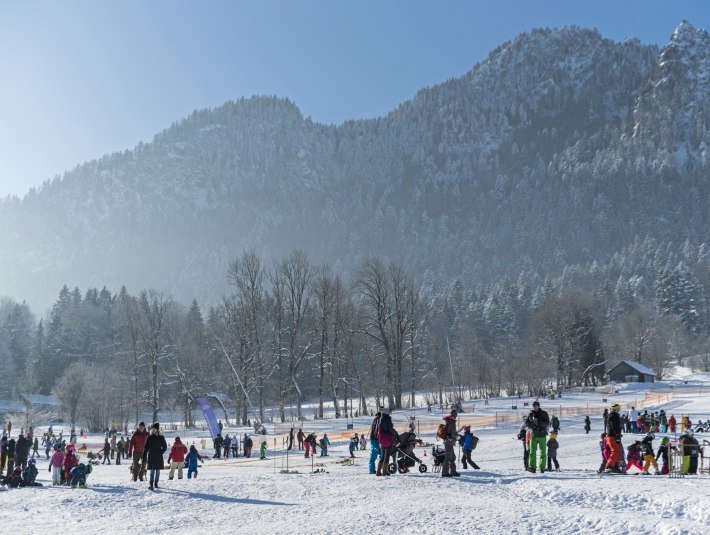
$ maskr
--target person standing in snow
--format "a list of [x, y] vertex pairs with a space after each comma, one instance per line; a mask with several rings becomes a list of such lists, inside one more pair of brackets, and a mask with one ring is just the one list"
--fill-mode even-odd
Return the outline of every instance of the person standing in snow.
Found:
[[18, 438], [15, 447], [15, 466], [20, 466], [23, 471], [27, 466], [30, 450], [32, 445], [31, 441], [27, 438], [21, 433]]
[[675, 418], [674, 415], [670, 415], [672, 416], [668, 419], [668, 425], [671, 433], [676, 434], [677, 422]]
[[395, 443], [398, 437], [393, 425], [388, 409], [382, 409], [381, 412], [380, 422], [378, 428], [378, 442], [381, 449], [381, 454], [376, 473], [377, 476], [389, 476], [389, 460], [395, 448]]
[[78, 457], [75, 453], [75, 449], [73, 445], [69, 444], [66, 448], [63, 467], [64, 469], [65, 481], [67, 485], [71, 485], [72, 481], [72, 471], [79, 463]]
[[607, 462], [607, 472], [620, 473], [621, 451], [622, 445], [621, 440], [622, 436], [621, 423], [619, 413], [620, 408], [619, 404], [615, 403], [611, 405], [611, 411], [608, 415], [607, 426], [607, 434], [606, 441], [609, 447], [611, 453]]
[[547, 464], [546, 445], [546, 440], [549, 424], [549, 417], [546, 411], [541, 409], [539, 401], [534, 401], [533, 407], [526, 420], [526, 426], [530, 431], [531, 435], [528, 465], [528, 471], [535, 473], [536, 469], [536, 456], [538, 457], [537, 462], [540, 472], [544, 473]]
[[456, 428], [456, 420], [458, 412], [453, 408], [448, 416], [444, 417], [445, 426], [442, 438], [444, 442], [445, 455], [442, 470], [442, 477], [460, 477], [460, 473], [456, 470], [456, 456], [454, 451], [454, 447], [458, 436]]
[[[117, 440], [117, 436], [115, 430], [111, 436], [110, 443], [110, 458], [113, 460], [116, 452]], [[121, 464], [118, 462], [116, 462], [116, 464]]]
[[111, 447], [108, 438], [106, 438], [105, 441], [103, 448], [103, 454], [102, 465], [107, 462], [108, 462], [109, 466], [111, 464], [110, 460], [111, 456]]
[[299, 428], [297, 435], [298, 445], [298, 449], [303, 451], [304, 447], [304, 440], [305, 436], [303, 430]]
[[187, 463], [188, 470], [187, 475], [187, 479], [192, 479], [193, 475], [196, 478], [198, 474], [198, 461], [203, 464], [202, 458], [194, 445], [191, 445], [189, 452], [185, 460]]
[[463, 431], [464, 433], [460, 440], [462, 451], [463, 451], [462, 462], [463, 469], [467, 469], [469, 464], [473, 469], [479, 469], [478, 465], [471, 459], [471, 455], [474, 448], [474, 437], [471, 431], [470, 426], [464, 426]]
[[128, 448], [129, 456], [132, 456], [132, 477], [134, 482], [140, 478], [140, 481], [144, 481], [146, 466], [143, 454], [144, 453], [145, 445], [149, 435], [145, 427], [144, 422], [140, 422], [136, 430], [131, 437]]
[[552, 464], [554, 463], [555, 467], [555, 471], [560, 471], [559, 464], [557, 460], [557, 453], [559, 448], [559, 444], [557, 440], [557, 434], [553, 432], [549, 434], [549, 439], [547, 442], [547, 470], [552, 472]]
[[31, 458], [39, 457], [39, 451], [38, 453], [39, 445], [39, 440], [36, 436], [34, 439]]
[[330, 444], [327, 434], [324, 434], [324, 435], [320, 442], [321, 446], [321, 452], [320, 456], [328, 456], [328, 448]]
[[261, 441], [260, 448], [260, 460], [266, 460], [266, 456], [267, 444], [265, 440]]
[[631, 426], [631, 432], [633, 433], [637, 433], [637, 426], [638, 410], [637, 412], [635, 408], [633, 405], [628, 413], [628, 415]]
[[589, 416], [587, 416], [589, 415], [585, 416], [584, 423], [585, 434], [589, 434], [589, 433], [591, 429], [591, 424]]
[[603, 412], [603, 418], [604, 432], [608, 434], [608, 430], [607, 426], [608, 422], [609, 412], [607, 408], [605, 408]]
[[58, 443], [54, 448], [54, 452], [51, 458], [50, 463], [50, 467], [52, 475], [52, 485], [61, 485], [62, 481], [62, 472], [65, 455], [61, 450]]
[[683, 457], [682, 470], [682, 474], [697, 474], [698, 459], [700, 450], [699, 442], [695, 439], [693, 429], [686, 429], [679, 439], [678, 449]]
[[291, 450], [293, 448], [294, 436], [294, 428], [292, 427], [289, 432], [287, 442], [287, 450]]
[[169, 454], [168, 461], [170, 468], [168, 479], [173, 481], [176, 468], [178, 473], [178, 479], [183, 479], [183, 468], [185, 457], [188, 452], [187, 447], [182, 442], [179, 436], [176, 436]]
[[376, 472], [375, 464], [381, 452], [378, 437], [379, 426], [382, 412], [378, 411], [375, 416], [371, 424], [369, 436], [370, 436], [370, 444], [371, 446], [369, 462], [369, 473], [374, 475]]
[[649, 469], [652, 464], [655, 469], [655, 476], [660, 474], [656, 460], [655, 454], [653, 448], [652, 442], [655, 438], [654, 432], [649, 432], [641, 442], [642, 453], [644, 464], [642, 473], [645, 475], [649, 475]]
[[663, 437], [659, 448], [656, 455], [656, 461], [658, 461], [659, 457], [662, 459], [662, 464], [660, 472], [663, 476], [669, 474], [668, 455], [669, 443], [670, 441], [668, 437]]
[[227, 434], [224, 439], [223, 444], [223, 452], [224, 458], [226, 461], [229, 457], [229, 452], [231, 444], [231, 439], [229, 435]]
[[217, 459], [221, 458], [221, 451], [224, 440], [220, 432], [215, 438], [213, 442], [213, 444], [215, 452], [213, 458]]
[[159, 425], [156, 421], [152, 427], [149, 435], [146, 441], [143, 456], [143, 461], [148, 463], [149, 473], [150, 491], [158, 487], [160, 471], [164, 469], [164, 462], [163, 455], [167, 449], [167, 444], [165, 438], [159, 431]]

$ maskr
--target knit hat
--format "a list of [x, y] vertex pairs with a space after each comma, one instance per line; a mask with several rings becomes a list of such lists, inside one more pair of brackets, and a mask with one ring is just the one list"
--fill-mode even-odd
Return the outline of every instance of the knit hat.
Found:
[[145, 423], [141, 421], [138, 425], [138, 427], [145, 427]]
[[550, 439], [555, 439], [557, 438], [557, 434], [553, 432], [554, 433], [550, 433]]
[[535, 406], [540, 406], [540, 405], [539, 401], [535, 400], [537, 401], [534, 401], [532, 405]]
[[156, 422], [152, 425], [152, 428], [159, 430], [159, 424], [160, 423]]

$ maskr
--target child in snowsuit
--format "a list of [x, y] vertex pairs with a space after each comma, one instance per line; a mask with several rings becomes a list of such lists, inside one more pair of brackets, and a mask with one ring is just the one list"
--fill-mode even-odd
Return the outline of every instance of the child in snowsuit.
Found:
[[328, 456], [328, 447], [330, 443], [326, 433], [320, 441], [321, 452], [320, 456]]
[[194, 445], [191, 445], [189, 452], [185, 459], [185, 463], [187, 463], [188, 472], [186, 478], [191, 479], [193, 475], [196, 479], [198, 472], [198, 461], [203, 464], [203, 461], [201, 456]]
[[86, 481], [87, 477], [90, 472], [90, 464], [88, 467], [82, 463], [80, 463], [71, 469], [71, 488], [83, 487], [82, 488], [86, 487]]
[[556, 433], [551, 433], [548, 440], [547, 445], [547, 455], [548, 459], [547, 464], [547, 470], [550, 471], [552, 470], [552, 464], [554, 463], [556, 471], [559, 471], [559, 464], [557, 460], [557, 453], [559, 446]]
[[605, 469], [611, 452], [610, 448], [606, 441], [606, 433], [602, 433], [600, 436], [601, 439], [599, 443], [602, 457], [602, 461], [598, 473], [602, 473]]
[[13, 471], [8, 473], [8, 475], [2, 480], [4, 484], [12, 488], [16, 488], [20, 486], [22, 482], [22, 470], [20, 466], [16, 466], [18, 467], [14, 467]]
[[461, 439], [461, 445], [463, 453], [462, 460], [462, 467], [467, 470], [469, 463], [472, 468], [477, 469], [481, 469], [476, 463], [472, 461], [471, 456], [472, 452], [475, 447], [473, 434], [471, 433], [470, 426], [464, 426], [464, 433]]
[[665, 475], [669, 473], [668, 458], [668, 449], [669, 437], [663, 437], [659, 448], [656, 455], [656, 462], [660, 456], [662, 460], [661, 474]]
[[635, 441], [634, 443], [628, 446], [627, 451], [626, 462], [626, 466], [627, 472], [631, 467], [635, 467], [641, 471], [643, 471], [643, 468], [641, 464], [642, 457], [641, 454], [641, 442]]
[[34, 458], [33, 458], [28, 461], [28, 465], [24, 472], [23, 471], [22, 480], [20, 486], [43, 486], [35, 481], [38, 474], [38, 470], [36, 467], [36, 462]]
[[260, 454], [260, 460], [265, 460], [266, 458], [266, 441], [262, 441], [260, 445], [260, 450], [259, 448]]
[[656, 475], [660, 474], [653, 449], [652, 441], [656, 436], [652, 433], [648, 433], [644, 438], [641, 443], [642, 456], [644, 461], [643, 474], [648, 476], [649, 472], [648, 470], [651, 465], [654, 465]]
[[352, 438], [349, 445], [349, 449], [350, 457], [353, 458], [355, 457], [354, 454], [358, 440], [357, 438]]
[[66, 446], [66, 451], [63, 465], [65, 477], [66, 484], [72, 484], [72, 471], [79, 463], [75, 453], [74, 452], [74, 446], [70, 445]]
[[58, 443], [54, 448], [54, 452], [51, 459], [50, 464], [50, 468], [52, 475], [52, 485], [62, 485], [62, 473], [65, 456], [64, 452], [61, 451]]

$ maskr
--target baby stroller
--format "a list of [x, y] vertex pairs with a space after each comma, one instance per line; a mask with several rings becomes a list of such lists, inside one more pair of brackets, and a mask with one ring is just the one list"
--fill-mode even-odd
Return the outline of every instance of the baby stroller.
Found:
[[412, 432], [405, 432], [399, 436], [399, 442], [392, 457], [392, 461], [389, 466], [389, 473], [394, 474], [397, 470], [401, 474], [409, 472], [409, 468], [413, 467], [417, 462], [419, 465], [419, 472], [424, 474], [427, 470], [427, 465], [414, 455], [413, 451], [416, 444], [416, 435]]
[[433, 472], [440, 472], [445, 459], [445, 450], [437, 445], [432, 446], [432, 450], [431, 454], [434, 462], [434, 467]]

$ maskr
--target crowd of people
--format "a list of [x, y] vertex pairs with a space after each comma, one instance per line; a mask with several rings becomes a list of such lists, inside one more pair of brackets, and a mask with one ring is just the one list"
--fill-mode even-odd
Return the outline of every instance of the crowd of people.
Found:
[[[196, 478], [203, 458], [194, 443], [189, 447], [176, 436], [171, 446], [165, 466], [164, 457], [169, 448], [157, 422], [148, 429], [141, 421], [132, 434], [124, 437], [114, 426], [106, 431], [103, 447], [96, 453], [87, 450], [87, 463], [81, 462], [77, 450], [77, 437], [83, 435], [82, 429], [78, 436], [72, 423], [68, 437], [61, 431], [56, 435], [51, 427], [40, 437], [35, 437], [32, 429], [22, 430], [16, 439], [11, 437], [12, 422], [3, 422], [3, 433], [0, 439], [0, 482], [11, 487], [41, 485], [35, 481], [38, 473], [37, 462], [43, 449], [53, 485], [85, 486], [93, 465], [129, 460], [132, 481], [148, 481], [151, 491], [159, 487], [161, 470], [169, 469], [168, 480], [183, 479], [183, 470], [187, 469], [187, 479]], [[634, 407], [623, 413], [619, 404], [615, 403], [602, 414], [604, 430], [599, 443], [602, 460], [598, 473], [626, 474], [634, 469], [643, 474], [669, 474], [669, 456], [673, 451], [683, 460], [680, 469], [683, 474], [696, 474], [702, 449], [694, 433], [710, 431], [710, 420], [693, 423], [688, 416], [683, 416], [679, 424], [673, 414], [668, 417], [663, 409], [657, 412], [637, 411]], [[558, 458], [560, 423], [554, 413], [551, 418], [536, 399], [530, 412], [524, 416], [517, 437], [523, 444], [523, 468], [532, 473], [561, 470]], [[369, 473], [378, 476], [390, 476], [392, 464], [399, 458], [406, 457], [406, 462], [394, 466], [405, 472], [419, 460], [413, 453], [416, 436], [411, 425], [409, 431], [400, 435], [394, 427], [389, 409], [380, 406], [369, 428]], [[452, 409], [437, 429], [436, 436], [443, 441], [443, 450], [432, 448], [436, 466], [441, 466], [441, 477], [459, 477], [455, 447], [458, 443], [462, 451], [460, 458], [463, 469], [480, 467], [470, 458], [478, 442], [469, 425], [457, 428], [458, 409]], [[251, 458], [254, 439], [247, 433], [222, 436], [222, 425], [214, 441], [214, 458], [227, 460], [230, 456]], [[290, 428], [287, 439], [287, 451], [297, 447], [307, 459], [315, 457], [319, 448], [321, 457], [327, 457], [330, 441], [326, 433], [319, 440], [316, 434]], [[355, 451], [367, 451], [368, 435], [355, 433], [348, 441], [349, 457], [355, 457]], [[668, 436], [661, 436], [659, 448], [654, 447], [655, 434], [680, 433], [677, 443], [672, 443]], [[259, 459], [266, 459], [267, 441], [262, 439], [259, 446]], [[622, 442], [623, 434], [643, 436], [633, 439], [625, 450]], [[591, 421], [588, 415], [584, 419], [585, 434], [591, 431]], [[206, 444], [204, 437], [200, 442], [204, 452]]]

